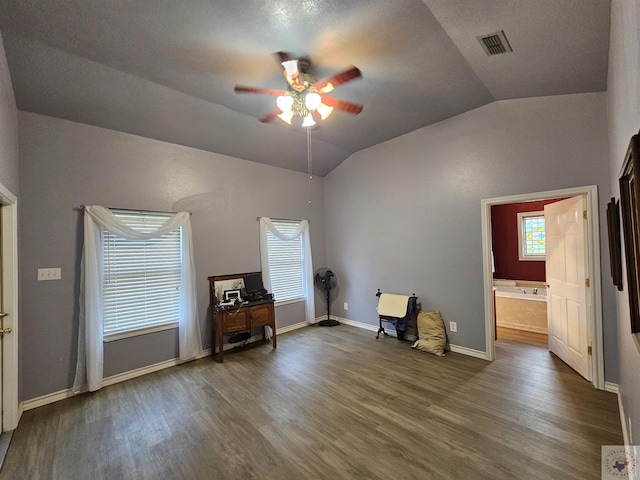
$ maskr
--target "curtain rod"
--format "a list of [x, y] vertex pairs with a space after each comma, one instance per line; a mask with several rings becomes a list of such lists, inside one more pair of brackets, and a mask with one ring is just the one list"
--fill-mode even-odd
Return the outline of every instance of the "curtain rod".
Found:
[[[264, 218], [269, 218], [272, 220], [287, 222], [300, 222], [301, 220], [290, 219], [278, 218], [266, 217]], [[258, 216], [257, 218], [256, 216], [256, 221], [260, 221], [262, 217]], [[309, 224], [311, 223], [310, 220], [307, 220]]]
[[[107, 207], [108, 209], [113, 210], [125, 211], [141, 213], [145, 213], [166, 214], [176, 214], [181, 212], [163, 211], [146, 210], [140, 209], [133, 209], [123, 208], [111, 207]], [[84, 209], [85, 205], [81, 204], [78, 208], [80, 209]], [[192, 215], [192, 212], [186, 212], [191, 215]]]

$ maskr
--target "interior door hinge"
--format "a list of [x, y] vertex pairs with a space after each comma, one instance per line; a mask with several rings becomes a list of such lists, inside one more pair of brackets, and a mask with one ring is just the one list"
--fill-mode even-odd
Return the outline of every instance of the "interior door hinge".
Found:
[[587, 278], [585, 280], [585, 285], [586, 287], [590, 287], [590, 280], [591, 279]]
[[587, 212], [585, 209], [583, 212], [583, 217], [586, 221], [587, 217]]
[[588, 346], [588, 355], [592, 355], [592, 346]]

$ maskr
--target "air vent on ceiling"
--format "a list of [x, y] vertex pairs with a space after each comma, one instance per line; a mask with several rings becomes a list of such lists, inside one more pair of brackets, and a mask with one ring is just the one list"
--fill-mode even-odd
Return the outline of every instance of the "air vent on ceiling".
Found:
[[486, 54], [490, 56], [509, 52], [513, 52], [503, 30], [489, 34], [477, 37], [477, 38]]

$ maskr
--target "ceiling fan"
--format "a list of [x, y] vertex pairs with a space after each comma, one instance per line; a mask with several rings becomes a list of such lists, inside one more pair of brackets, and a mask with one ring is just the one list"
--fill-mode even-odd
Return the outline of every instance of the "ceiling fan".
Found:
[[294, 117], [301, 119], [303, 127], [315, 126], [317, 121], [326, 119], [335, 109], [356, 115], [362, 111], [362, 105], [337, 99], [326, 95], [338, 86], [362, 76], [361, 71], [355, 66], [325, 79], [319, 81], [309, 73], [310, 61], [306, 58], [292, 58], [287, 52], [276, 52], [276, 56], [283, 67], [283, 74], [289, 84], [286, 90], [271, 89], [256, 87], [250, 87], [237, 85], [234, 89], [236, 93], [255, 93], [276, 96], [276, 108], [258, 120], [265, 123], [272, 121], [277, 117], [291, 125]]

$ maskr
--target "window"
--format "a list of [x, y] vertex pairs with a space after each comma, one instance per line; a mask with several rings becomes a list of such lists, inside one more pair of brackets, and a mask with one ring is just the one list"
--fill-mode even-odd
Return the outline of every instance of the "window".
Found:
[[[129, 240], [103, 229], [103, 245], [104, 277], [103, 296], [104, 332], [105, 340], [112, 340], [178, 326], [180, 307], [182, 228], [180, 227], [165, 235], [147, 240]], [[136, 231], [152, 231], [165, 223], [172, 215], [119, 211], [114, 210], [113, 215]]]
[[[274, 234], [267, 230], [267, 250], [272, 292], [278, 303], [296, 300], [304, 300], [303, 275], [303, 252], [302, 235], [294, 240], [284, 241], [278, 238]], [[301, 223], [294, 221], [274, 221], [273, 224], [280, 233], [287, 236], [292, 236]]]
[[545, 260], [545, 250], [546, 244], [544, 211], [538, 211], [536, 212], [522, 212], [517, 214], [518, 226], [519, 260], [536, 260], [541, 261]]

